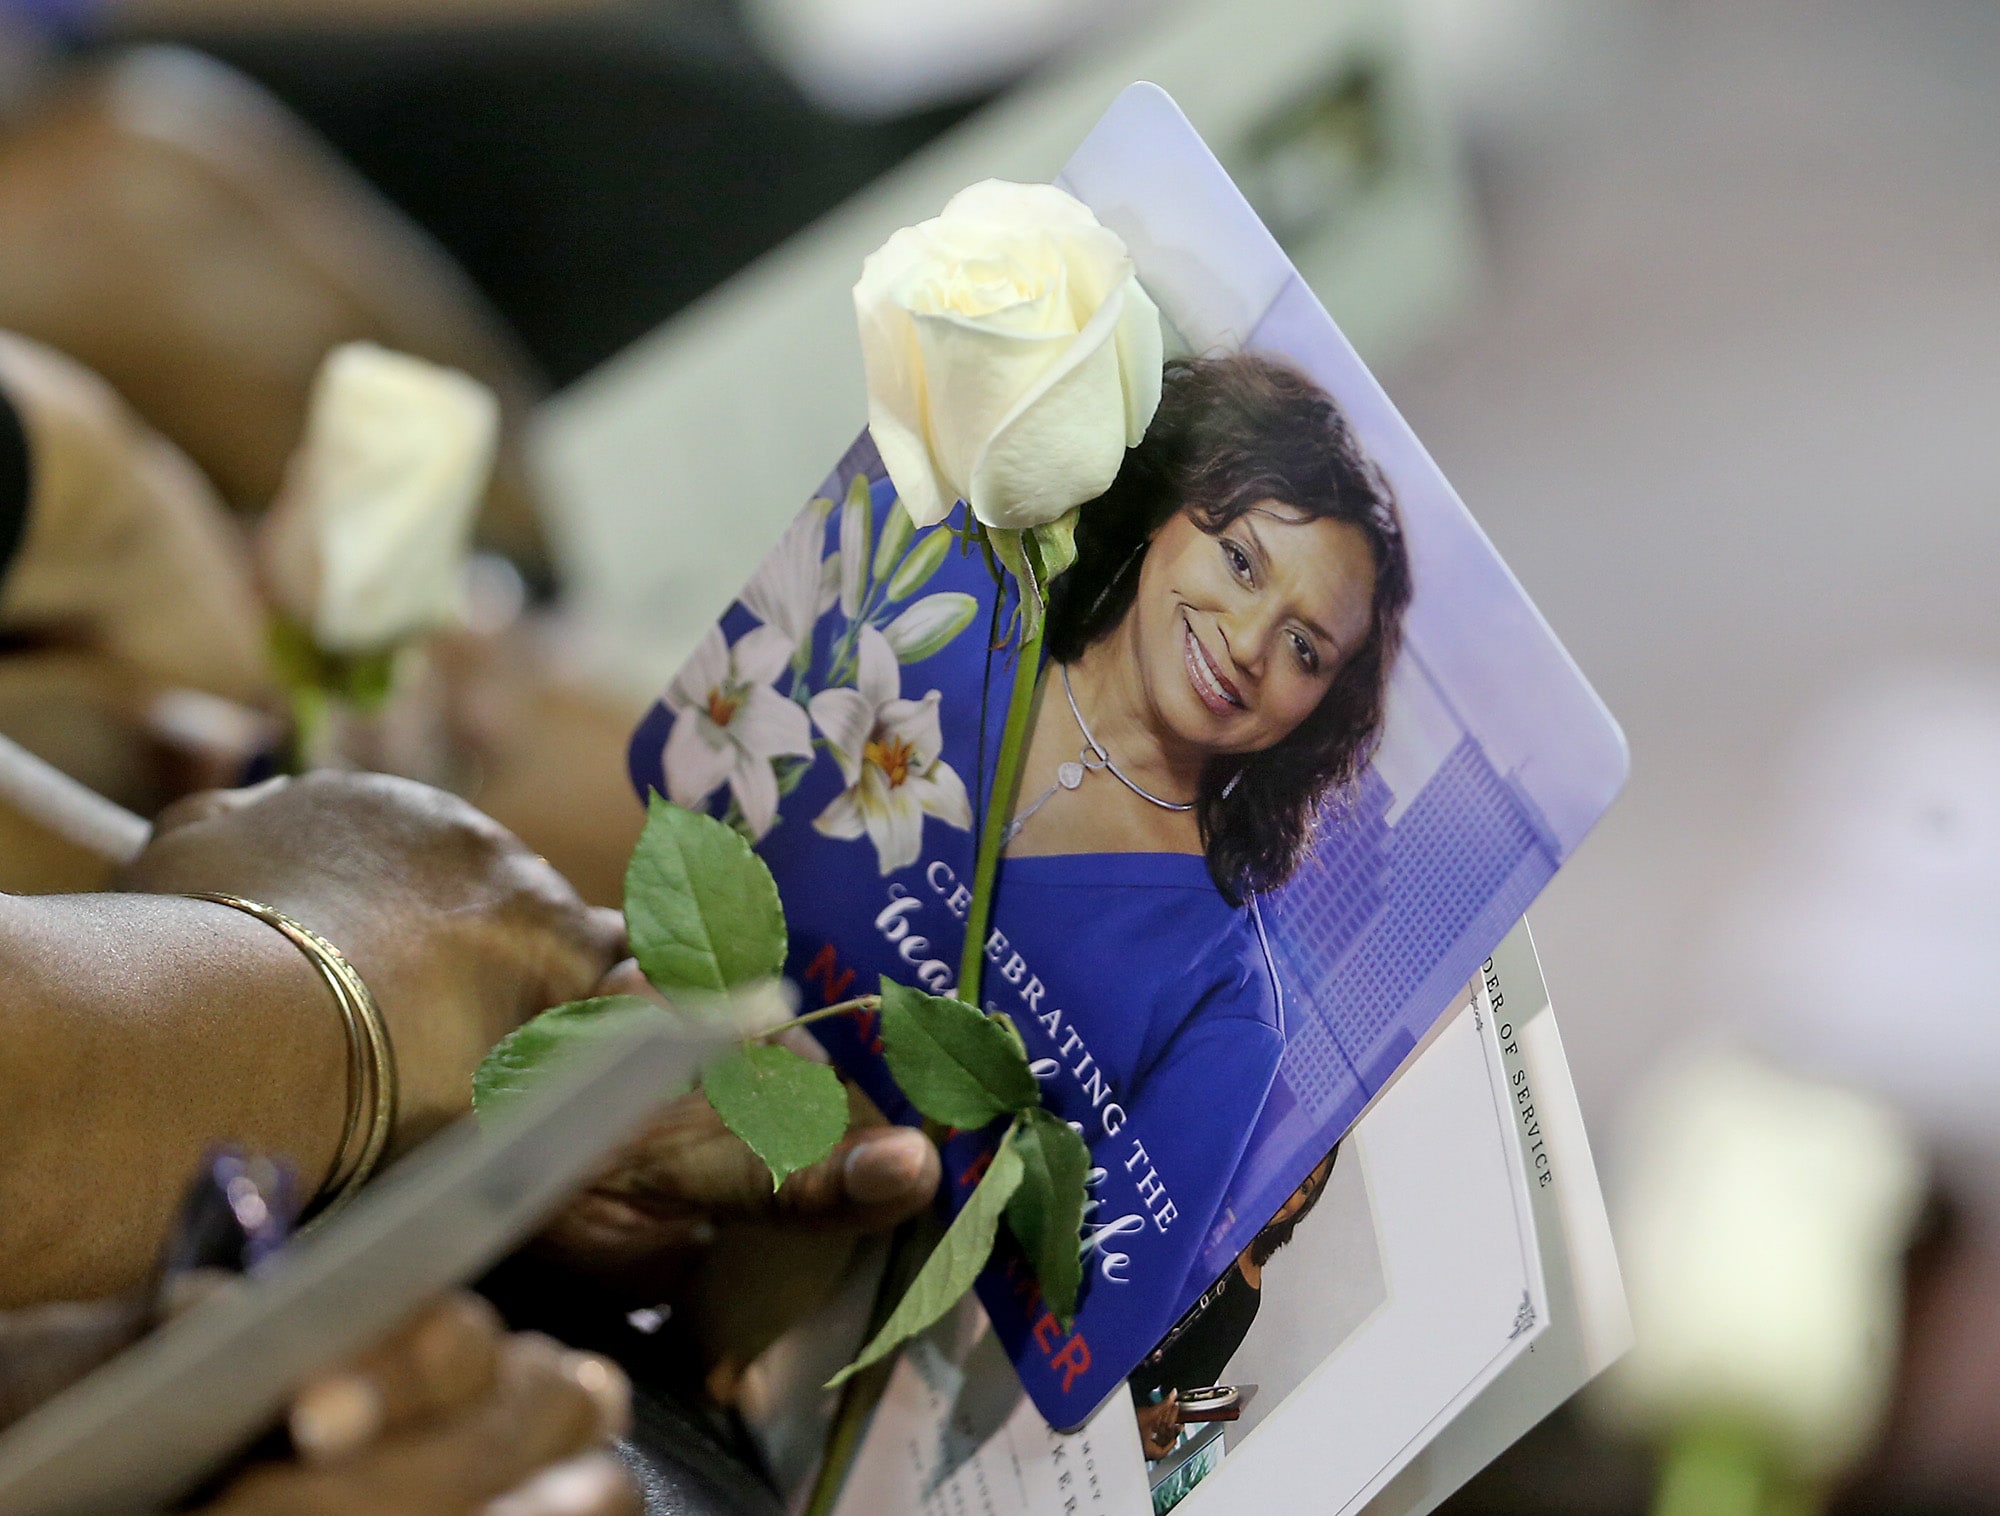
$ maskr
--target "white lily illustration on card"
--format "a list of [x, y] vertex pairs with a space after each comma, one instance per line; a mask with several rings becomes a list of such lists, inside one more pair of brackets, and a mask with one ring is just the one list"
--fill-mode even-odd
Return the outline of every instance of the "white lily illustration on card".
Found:
[[961, 778], [941, 757], [940, 691], [933, 690], [917, 701], [901, 697], [901, 669], [894, 650], [879, 630], [865, 626], [859, 634], [856, 687], [821, 691], [810, 702], [811, 715], [837, 760], [847, 787], [815, 818], [814, 827], [824, 835], [848, 841], [865, 835], [873, 842], [884, 876], [915, 862], [920, 855], [923, 818], [927, 814], [962, 830], [972, 826], [971, 807]]
[[834, 502], [823, 497], [815, 499], [795, 518], [741, 593], [741, 603], [762, 622], [786, 636], [789, 656], [793, 650], [810, 648], [816, 622], [840, 595], [839, 553], [822, 556], [826, 523]]
[[725, 642], [719, 627], [711, 627], [668, 690], [665, 699], [677, 717], [664, 749], [663, 766], [670, 800], [687, 808], [698, 808], [726, 781], [754, 842], [770, 830], [778, 806], [779, 788], [773, 765], [777, 759], [812, 755], [811, 728], [804, 709], [772, 688], [792, 657], [794, 643], [778, 628], [767, 624], [753, 629], [732, 645]]

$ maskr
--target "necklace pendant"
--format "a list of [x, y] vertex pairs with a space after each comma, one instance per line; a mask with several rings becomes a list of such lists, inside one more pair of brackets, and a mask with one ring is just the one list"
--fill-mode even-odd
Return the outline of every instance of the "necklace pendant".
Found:
[[1066, 665], [1061, 665], [1061, 675], [1066, 699], [1086, 745], [1076, 760], [1058, 765], [1057, 780], [1064, 788], [1075, 789], [1080, 785], [1085, 771], [1107, 771], [1127, 789], [1144, 801], [1162, 809], [1174, 812], [1186, 812], [1195, 809], [1195, 802], [1171, 802], [1151, 793], [1122, 772], [1093, 735], [1076, 702]]

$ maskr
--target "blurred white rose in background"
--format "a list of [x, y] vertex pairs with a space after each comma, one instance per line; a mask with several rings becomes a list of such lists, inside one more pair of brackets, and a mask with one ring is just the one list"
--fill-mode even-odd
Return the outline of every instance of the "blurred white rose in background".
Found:
[[905, 507], [920, 528], [942, 521], [961, 498], [986, 526], [1014, 531], [1041, 526], [1102, 493], [1115, 477], [1126, 449], [1140, 441], [1160, 399], [1163, 346], [1158, 310], [1140, 286], [1125, 244], [1076, 199], [1054, 186], [988, 180], [955, 194], [939, 217], [899, 231], [866, 262], [854, 291], [868, 391], [870, 431]]
[[1921, 1199], [1925, 1175], [1914, 1137], [1884, 1104], [1836, 1087], [1801, 1080], [1739, 1056], [1714, 1055], [1659, 1082], [1628, 1136], [1633, 1157], [1618, 1216], [1619, 1249], [1634, 1320], [1635, 1347], [1604, 1381], [1603, 1407], [1654, 1441], [1667, 1442], [1692, 1429], [1730, 1426], [1755, 1439], [1791, 1476], [1814, 1481], [1838, 1472], [1865, 1451], [1885, 1410], [1898, 1351], [1902, 1286], [1900, 1262]]
[[498, 433], [498, 404], [491, 392], [464, 374], [359, 341], [334, 349], [315, 382], [307, 431], [262, 531], [259, 556], [275, 602], [328, 654], [362, 654], [382, 651], [453, 621], [460, 609], [465, 561], [474, 515], [488, 484]]

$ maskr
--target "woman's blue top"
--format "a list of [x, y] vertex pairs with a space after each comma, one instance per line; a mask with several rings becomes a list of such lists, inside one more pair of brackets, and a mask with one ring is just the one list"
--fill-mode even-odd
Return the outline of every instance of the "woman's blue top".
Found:
[[[1033, 1059], [1055, 1061], [1043, 1080], [1044, 1101], [1062, 1118], [1081, 1124], [1103, 1176], [1091, 1190], [1097, 1206], [1087, 1218], [1086, 1291], [1076, 1328], [1128, 1373], [1213, 1280], [1189, 1277], [1265, 1102], [1285, 1047], [1276, 981], [1256, 908], [1232, 908], [1218, 892], [1199, 855], [1146, 853], [1026, 857], [1004, 861], [995, 922], [1007, 945], [995, 952], [990, 938], [984, 985], [986, 1002], [1015, 1018]], [[1005, 976], [1016, 955], [1027, 967], [1019, 982]], [[1044, 993], [1027, 1003], [1036, 978]]]

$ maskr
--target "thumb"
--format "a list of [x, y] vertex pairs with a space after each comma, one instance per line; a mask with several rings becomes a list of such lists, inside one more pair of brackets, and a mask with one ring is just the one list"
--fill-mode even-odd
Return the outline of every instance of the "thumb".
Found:
[[941, 1161], [935, 1145], [918, 1129], [891, 1125], [865, 1127], [849, 1133], [825, 1160], [788, 1177], [775, 1199], [779, 1214], [817, 1224], [870, 1231], [890, 1229], [915, 1214], [933, 1199], [942, 1175]]

